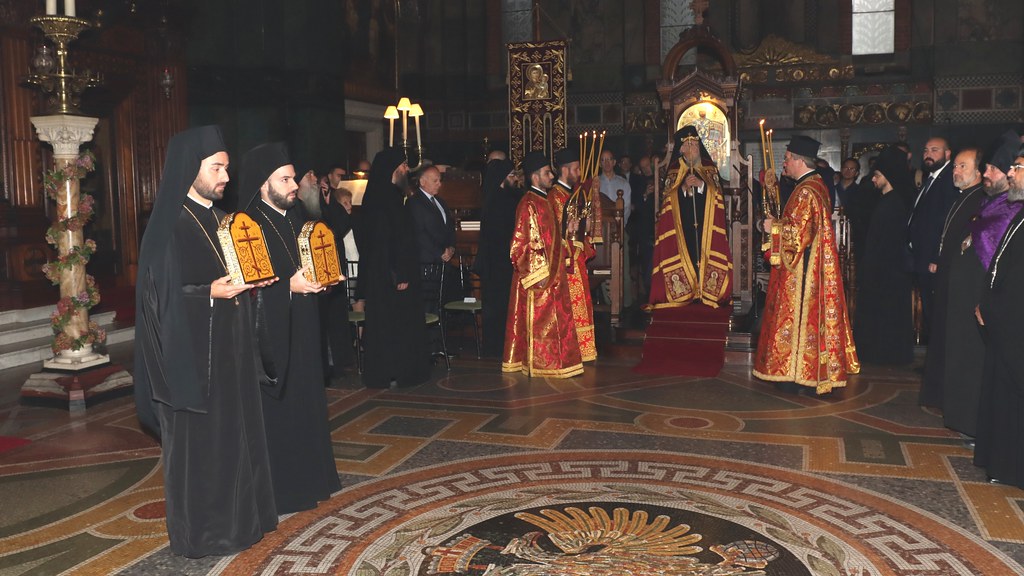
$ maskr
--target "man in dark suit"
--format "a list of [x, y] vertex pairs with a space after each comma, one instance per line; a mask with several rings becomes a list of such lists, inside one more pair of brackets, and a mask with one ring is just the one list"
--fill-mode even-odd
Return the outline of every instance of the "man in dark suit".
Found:
[[937, 268], [939, 244], [946, 217], [960, 191], [953, 184], [950, 160], [951, 153], [946, 139], [936, 136], [927, 141], [924, 149], [922, 166], [928, 174], [913, 204], [913, 209], [908, 225], [908, 237], [913, 259], [913, 274], [920, 294], [922, 305], [922, 334], [927, 335], [930, 329], [931, 309], [934, 284], [933, 279]]
[[[441, 174], [436, 166], [428, 166], [421, 171], [418, 177], [418, 189], [408, 198], [407, 205], [413, 220], [419, 249], [419, 259], [421, 263], [448, 263], [455, 254], [455, 219], [443, 200], [437, 196], [441, 185]], [[442, 299], [446, 302], [457, 297], [458, 280], [457, 271], [448, 266], [445, 271], [444, 295]]]

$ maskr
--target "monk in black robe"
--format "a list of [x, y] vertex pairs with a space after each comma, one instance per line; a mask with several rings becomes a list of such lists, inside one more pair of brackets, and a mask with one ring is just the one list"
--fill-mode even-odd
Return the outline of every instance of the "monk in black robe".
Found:
[[[986, 333], [985, 379], [981, 394], [974, 461], [975, 465], [984, 467], [989, 478], [995, 481], [1024, 488], [1024, 353], [1024, 329], [1024, 258], [1024, 209], [1014, 216], [994, 255], [978, 312], [978, 319]], [[1010, 184], [1008, 199], [1015, 203], [1024, 202], [1024, 147], [1021, 147], [1007, 174]]]
[[514, 232], [516, 209], [523, 193], [514, 186], [513, 163], [506, 159], [494, 159], [487, 164], [482, 187], [483, 201], [479, 251], [475, 263], [480, 276], [482, 296], [483, 354], [489, 357], [499, 357], [503, 353], [508, 303], [510, 299], [513, 269], [510, 257], [511, 240]]
[[894, 147], [888, 147], [878, 156], [871, 181], [882, 194], [871, 219], [858, 278], [857, 304], [855, 312], [854, 333], [859, 358], [866, 363], [899, 365], [912, 363], [914, 346], [911, 300], [912, 283], [909, 256], [906, 240], [906, 222], [910, 215], [900, 191], [912, 185], [905, 170], [904, 154]]
[[304, 275], [307, 269], [301, 266], [297, 237], [304, 223], [300, 209], [296, 206], [297, 190], [294, 169], [283, 142], [259, 146], [249, 151], [243, 159], [239, 197], [248, 214], [261, 226], [275, 272], [286, 280], [260, 290], [267, 330], [260, 333], [273, 365], [266, 370], [277, 375], [276, 386], [266, 388], [262, 404], [273, 477], [274, 494], [278, 512], [284, 514], [312, 508], [341, 488], [331, 443], [321, 355], [319, 303], [316, 295], [324, 290], [319, 283], [308, 281]]
[[218, 222], [226, 215], [212, 204], [223, 197], [229, 160], [219, 127], [209, 126], [178, 133], [169, 143], [160, 190], [141, 244], [136, 292], [135, 379], [136, 406], [143, 425], [160, 435], [163, 457], [167, 526], [172, 553], [190, 557], [233, 554], [245, 549], [276, 528], [277, 520], [260, 398], [260, 372], [249, 291], [254, 285], [231, 285], [216, 234]]
[[[919, 400], [920, 405], [943, 409], [944, 403], [944, 391], [947, 385], [958, 388], [969, 382], [976, 383], [969, 388], [979, 389], [984, 355], [984, 345], [973, 313], [981, 290], [985, 269], [971, 245], [969, 227], [979, 211], [986, 196], [979, 167], [981, 159], [980, 150], [969, 148], [959, 152], [953, 160], [952, 169], [953, 182], [960, 193], [947, 215], [939, 245], [939, 254], [935, 269], [935, 290], [931, 330]], [[973, 423], [977, 410], [977, 394], [969, 409]], [[973, 424], [969, 435], [974, 436]]]
[[408, 168], [401, 150], [392, 148], [379, 152], [373, 162], [363, 199], [361, 214], [365, 231], [360, 248], [360, 281], [365, 287], [365, 327], [362, 341], [365, 349], [363, 381], [368, 388], [389, 388], [392, 382], [399, 387], [413, 386], [428, 380], [430, 369], [424, 314], [424, 296], [421, 286], [421, 269], [418, 260], [419, 251], [412, 216], [404, 204]]

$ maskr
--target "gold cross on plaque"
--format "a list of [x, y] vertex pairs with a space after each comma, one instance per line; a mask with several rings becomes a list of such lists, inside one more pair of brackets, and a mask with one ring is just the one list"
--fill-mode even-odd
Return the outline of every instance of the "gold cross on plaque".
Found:
[[317, 238], [321, 243], [313, 249], [320, 253], [323, 264], [323, 267], [326, 273], [330, 270], [325, 252], [334, 245], [332, 244], [326, 244], [324, 240], [325, 236], [324, 230], [320, 230]]
[[259, 237], [250, 236], [248, 232], [251, 228], [246, 221], [238, 228], [243, 232], [244, 237], [238, 239], [238, 243], [244, 243], [249, 248], [253, 266], [257, 275], [262, 275], [263, 273], [259, 266], [252, 243], [260, 241]]

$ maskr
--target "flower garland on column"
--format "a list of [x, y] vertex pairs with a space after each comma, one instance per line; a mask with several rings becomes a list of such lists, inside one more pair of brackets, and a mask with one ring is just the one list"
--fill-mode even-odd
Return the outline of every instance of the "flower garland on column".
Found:
[[[106, 333], [96, 322], [89, 320], [87, 331], [77, 338], [71, 338], [64, 330], [77, 310], [88, 310], [100, 302], [100, 294], [93, 277], [87, 274], [85, 289], [76, 295], [61, 297], [51, 317], [51, 324], [55, 337], [51, 347], [54, 355], [64, 350], [77, 350], [89, 344], [102, 343], [106, 338]], [[43, 184], [48, 197], [57, 202], [57, 191], [62, 189], [67, 181], [74, 179], [80, 180], [95, 169], [95, 156], [88, 150], [79, 155], [75, 162], [67, 164], [62, 168], [44, 173]], [[70, 217], [59, 217], [46, 233], [46, 241], [59, 250], [58, 239], [61, 235], [82, 230], [94, 213], [94, 198], [90, 195], [80, 191], [77, 213]], [[69, 253], [43, 265], [42, 269], [46, 277], [55, 285], [59, 285], [61, 273], [77, 265], [85, 266], [96, 249], [95, 240], [87, 239], [82, 245], [71, 248]]]

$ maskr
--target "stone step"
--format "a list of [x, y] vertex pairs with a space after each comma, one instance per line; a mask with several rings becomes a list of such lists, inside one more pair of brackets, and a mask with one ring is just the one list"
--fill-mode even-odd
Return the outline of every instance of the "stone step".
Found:
[[[26, 322], [12, 322], [0, 325], [0, 346], [21, 342], [25, 342], [52, 335], [50, 316], [55, 307], [47, 307], [46, 317]], [[116, 312], [111, 311], [90, 315], [90, 320], [94, 321], [101, 326], [113, 324]]]
[[[0, 344], [0, 370], [34, 363], [49, 359], [53, 356], [51, 348], [52, 334], [47, 316], [45, 323], [45, 333], [40, 336], [20, 340], [8, 343]], [[107, 312], [91, 317], [95, 321], [107, 332], [107, 345], [130, 341], [134, 339], [134, 326], [120, 326], [115, 323], [115, 312]]]

